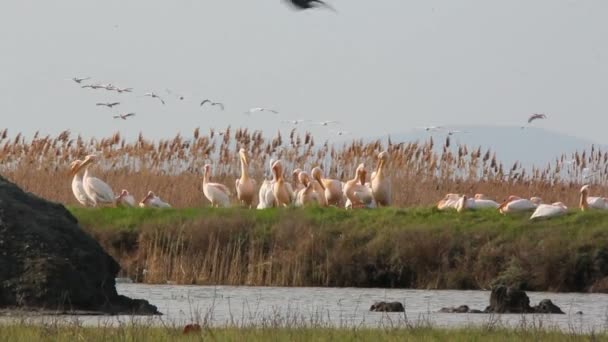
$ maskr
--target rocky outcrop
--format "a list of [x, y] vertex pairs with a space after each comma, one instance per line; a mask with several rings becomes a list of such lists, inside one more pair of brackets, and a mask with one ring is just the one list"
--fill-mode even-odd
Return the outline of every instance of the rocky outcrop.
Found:
[[484, 311], [471, 309], [466, 305], [462, 305], [458, 307], [442, 308], [439, 312], [446, 313], [532, 313], [555, 314], [565, 314], [562, 310], [548, 299], [544, 299], [536, 306], [530, 306], [530, 301], [525, 291], [500, 285], [492, 288], [490, 299], [490, 304]]
[[100, 312], [114, 314], [159, 314], [156, 307], [143, 300], [135, 300], [116, 294], [115, 279], [120, 267], [101, 247], [95, 240], [80, 228], [76, 220], [62, 205], [44, 200], [32, 194], [24, 192], [15, 185], [0, 176], [0, 309], [9, 309], [13, 308], [58, 311], [62, 312], [75, 311]]
[[405, 310], [403, 305], [399, 302], [376, 302], [370, 307], [370, 311], [381, 312], [404, 312]]

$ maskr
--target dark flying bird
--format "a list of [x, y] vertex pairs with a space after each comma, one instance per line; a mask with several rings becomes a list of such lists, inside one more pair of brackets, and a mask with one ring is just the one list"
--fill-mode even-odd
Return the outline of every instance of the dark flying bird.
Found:
[[137, 115], [134, 113], [129, 113], [125, 114], [121, 114], [113, 116], [114, 119], [118, 119], [127, 120], [128, 117], [131, 117]]
[[83, 78], [75, 77], [71, 79], [73, 81], [79, 84], [81, 84], [83, 81], [91, 79], [91, 77], [85, 77]]
[[160, 100], [163, 105], [165, 105], [165, 101], [160, 97], [157, 94], [150, 92], [151, 93], [147, 93], [143, 95], [148, 97], [155, 98], [156, 98]]
[[115, 102], [111, 103], [97, 103], [96, 106], [105, 106], [109, 108], [111, 108], [120, 104], [120, 102]]
[[289, 0], [289, 1], [296, 9], [301, 10], [309, 9], [323, 6], [333, 11], [335, 11], [335, 9], [325, 2], [321, 0]]
[[528, 122], [529, 123], [533, 122], [534, 120], [541, 119], [545, 119], [548, 117], [544, 114], [540, 114], [534, 113], [536, 114], [533, 114], [529, 117]]
[[204, 104], [208, 103], [212, 106], [219, 106], [222, 111], [224, 110], [224, 106], [223, 104], [218, 102], [214, 102], [208, 99], [205, 100], [200, 103], [201, 108]]

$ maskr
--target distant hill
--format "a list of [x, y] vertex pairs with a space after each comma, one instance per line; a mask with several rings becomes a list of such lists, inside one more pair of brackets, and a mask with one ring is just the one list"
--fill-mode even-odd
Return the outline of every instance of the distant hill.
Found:
[[[542, 166], [563, 154], [590, 149], [592, 145], [607, 150], [606, 146], [584, 139], [546, 130], [541, 128], [528, 127], [524, 129], [518, 126], [449, 126], [450, 129], [469, 132], [454, 134], [450, 137], [452, 144], [464, 144], [470, 147], [481, 146], [484, 151], [488, 148], [495, 152], [499, 161], [506, 165], [509, 165], [519, 160], [524, 166], [528, 167], [533, 165]], [[422, 129], [389, 135], [394, 143], [417, 141], [426, 141], [432, 136], [439, 147], [443, 145], [448, 132], [429, 132]], [[386, 136], [380, 139], [387, 141]]]

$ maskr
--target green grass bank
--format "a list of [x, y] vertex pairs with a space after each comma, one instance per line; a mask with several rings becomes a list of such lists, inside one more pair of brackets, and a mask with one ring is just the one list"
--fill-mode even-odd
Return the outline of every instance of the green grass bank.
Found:
[[94, 209], [70, 208], [85, 230], [94, 236], [121, 264], [125, 276], [146, 283], [215, 284], [274, 286], [336, 286], [441, 289], [486, 289], [497, 283], [519, 286], [525, 290], [544, 291], [608, 292], [608, 212], [574, 212], [563, 217], [541, 221], [530, 221], [527, 215], [504, 216], [493, 210], [462, 213], [442, 212], [428, 208], [364, 210], [348, 211], [330, 208], [252, 210], [199, 208], [162, 210], [142, 209]]

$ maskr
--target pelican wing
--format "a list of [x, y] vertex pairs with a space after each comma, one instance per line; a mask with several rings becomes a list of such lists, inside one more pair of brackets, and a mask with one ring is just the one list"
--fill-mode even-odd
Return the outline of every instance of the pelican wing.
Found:
[[218, 183], [208, 183], [208, 187], [209, 186], [218, 190], [225, 193], [229, 197], [231, 193], [229, 189], [225, 185]]
[[98, 202], [106, 203], [110, 203], [114, 202], [115, 198], [114, 194], [110, 186], [106, 183], [97, 178], [93, 177], [88, 177], [84, 185], [85, 185], [87, 189], [90, 194], [95, 196]]

